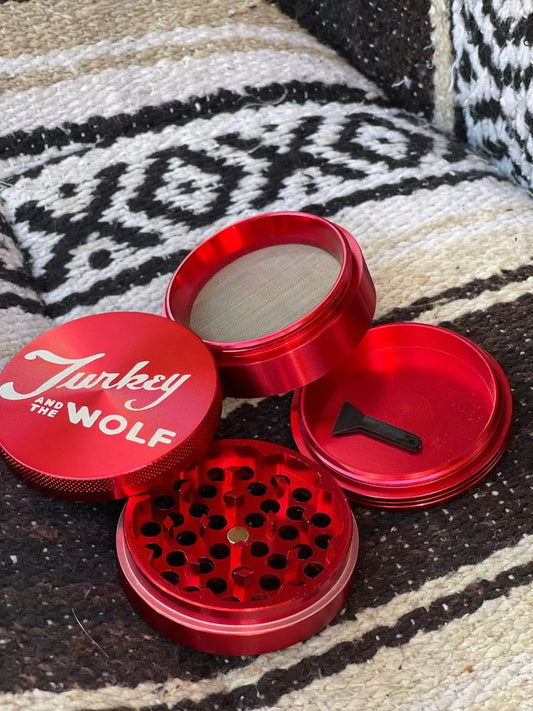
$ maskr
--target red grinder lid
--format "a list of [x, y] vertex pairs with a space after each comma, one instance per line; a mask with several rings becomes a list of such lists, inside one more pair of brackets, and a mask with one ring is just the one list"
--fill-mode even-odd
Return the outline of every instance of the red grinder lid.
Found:
[[77, 500], [103, 500], [128, 496], [148, 490], [170, 467], [183, 466], [204, 453], [219, 421], [221, 398], [216, 368], [211, 354], [199, 338], [182, 326], [155, 315], [132, 312], [115, 312], [88, 316], [61, 325], [45, 333], [27, 345], [10, 361], [0, 376], [0, 450], [9, 465], [30, 484], [50, 494]]
[[469, 340], [443, 328], [413, 323], [399, 323], [372, 328], [342, 367], [298, 391], [294, 397], [291, 415], [293, 434], [300, 450], [332, 471], [348, 496], [362, 504], [390, 508], [418, 507], [444, 501], [468, 489], [488, 473], [503, 455], [510, 436], [512, 403], [509, 385], [501, 368], [491, 356]]
[[270, 443], [251, 440], [217, 440], [211, 444], [205, 461], [182, 472], [176, 469], [171, 479], [150, 493], [129, 499], [118, 527], [117, 548], [121, 577], [127, 596], [139, 613], [157, 630], [176, 641], [204, 651], [226, 654], [253, 654], [282, 648], [313, 635], [328, 623], [345, 604], [358, 550], [358, 531], [346, 499], [330, 474], [318, 472], [316, 467], [294, 451]]

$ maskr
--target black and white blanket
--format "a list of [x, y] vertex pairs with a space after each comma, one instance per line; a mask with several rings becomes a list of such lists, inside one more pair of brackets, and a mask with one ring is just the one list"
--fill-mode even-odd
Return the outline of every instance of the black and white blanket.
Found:
[[279, 6], [344, 56], [368, 76], [373, 77], [395, 103], [432, 119], [435, 125], [462, 138], [518, 184], [531, 188], [533, 180], [533, 6], [530, 0], [397, 0], [393, 3], [383, 0], [350, 0], [340, 3], [335, 0], [278, 0]]
[[[259, 709], [530, 710], [533, 684], [531, 458], [530, 421], [533, 204], [529, 193], [508, 183], [493, 167], [416, 116], [390, 106], [377, 87], [267, 2], [140, 0], [112, 4], [102, 0], [10, 1], [0, 3], [0, 356], [4, 365], [24, 344], [53, 325], [86, 314], [114, 310], [161, 311], [166, 284], [181, 259], [207, 235], [243, 217], [273, 210], [302, 210], [325, 216], [346, 227], [359, 240], [378, 292], [377, 323], [403, 320], [445, 325], [482, 345], [500, 362], [510, 381], [514, 402], [514, 435], [505, 458], [483, 483], [454, 501], [425, 511], [387, 512], [355, 508], [362, 548], [348, 605], [322, 633], [289, 649], [252, 658], [228, 658], [195, 652], [161, 638], [132, 611], [119, 586], [115, 557], [115, 527], [122, 504], [88, 505], [50, 499], [29, 489], [4, 468], [1, 477], [1, 708], [39, 711], [87, 709]], [[218, 436], [259, 438], [294, 447], [289, 425], [289, 394], [261, 400], [226, 400]]]

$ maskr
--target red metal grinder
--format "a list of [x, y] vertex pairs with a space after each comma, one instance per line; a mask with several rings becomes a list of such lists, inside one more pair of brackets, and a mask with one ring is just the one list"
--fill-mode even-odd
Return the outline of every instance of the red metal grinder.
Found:
[[212, 438], [220, 417], [221, 397], [216, 368], [211, 354], [199, 338], [183, 327], [164, 318], [146, 313], [114, 312], [80, 318], [52, 329], [31, 342], [12, 359], [0, 375], [0, 451], [12, 469], [30, 484], [49, 494], [79, 500], [93, 501], [128, 496], [147, 490], [172, 467], [184, 466], [201, 456]]
[[395, 323], [372, 328], [341, 367], [298, 391], [294, 396], [291, 415], [292, 430], [299, 450], [332, 472], [349, 497], [362, 504], [387, 508], [413, 508], [441, 502], [461, 493], [486, 476], [504, 454], [511, 432], [512, 402], [509, 385], [498, 363], [484, 350], [466, 338], [443, 328], [414, 323]]
[[123, 586], [133, 606], [155, 629], [177, 641], [200, 650], [224, 654], [252, 654], [282, 648], [307, 638], [324, 627], [341, 609], [347, 596], [358, 549], [357, 528], [347, 501], [334, 479], [294, 451], [270, 443], [252, 440], [214, 440], [204, 461], [174, 474], [165, 486], [128, 500], [117, 531], [117, 549]]
[[164, 308], [164, 315], [193, 329], [212, 350], [219, 369], [224, 394], [245, 397], [272, 395], [295, 389], [320, 377], [341, 363], [363, 336], [370, 325], [374, 313], [376, 298], [373, 283], [356, 240], [344, 230], [322, 218], [305, 213], [281, 212], [255, 216], [229, 226], [202, 242], [179, 266], [168, 287]]

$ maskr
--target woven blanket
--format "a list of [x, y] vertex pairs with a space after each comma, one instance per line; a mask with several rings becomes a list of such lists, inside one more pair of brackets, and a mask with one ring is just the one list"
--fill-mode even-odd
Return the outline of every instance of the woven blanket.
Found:
[[[1, 476], [0, 708], [45, 711], [89, 709], [270, 710], [529, 710], [533, 699], [533, 543], [530, 425], [533, 205], [529, 193], [508, 183], [492, 166], [418, 117], [391, 106], [374, 84], [268, 2], [133, 0], [117, 3], [100, 0], [9, 0], [0, 4], [0, 357], [4, 365], [24, 344], [55, 324], [102, 311], [133, 310], [160, 313], [168, 279], [186, 254], [207, 236], [241, 218], [266, 211], [303, 210], [334, 220], [357, 237], [379, 293], [376, 323], [411, 321], [443, 325], [479, 343], [499, 361], [510, 381], [514, 403], [514, 433], [506, 456], [481, 484], [455, 500], [427, 510], [392, 512], [354, 507], [362, 543], [352, 590], [343, 612], [319, 634], [288, 649], [252, 657], [224, 657], [194, 651], [161, 637], [133, 612], [119, 585], [115, 552], [115, 530], [122, 502], [94, 505], [57, 500], [32, 491], [4, 467]], [[290, 394], [250, 401], [226, 399], [217, 437], [259, 438], [294, 448], [289, 423]]]
[[529, 0], [400, 0], [393, 3], [383, 0], [350, 0], [340, 3], [335, 0], [278, 0], [280, 6], [377, 82], [396, 103], [433, 119], [436, 125], [465, 139], [475, 150], [489, 159], [514, 181], [528, 187], [533, 187], [533, 94], [532, 79], [533, 49], [533, 3]]

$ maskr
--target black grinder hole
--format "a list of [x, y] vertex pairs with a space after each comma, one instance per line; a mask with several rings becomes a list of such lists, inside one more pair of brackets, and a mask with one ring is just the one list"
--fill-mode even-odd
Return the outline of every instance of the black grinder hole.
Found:
[[277, 576], [271, 575], [266, 575], [261, 577], [259, 583], [262, 589], [270, 592], [276, 590], [280, 587], [280, 580]]
[[141, 534], [146, 537], [155, 537], [161, 532], [161, 528], [159, 524], [153, 521], [143, 523], [140, 528]]

